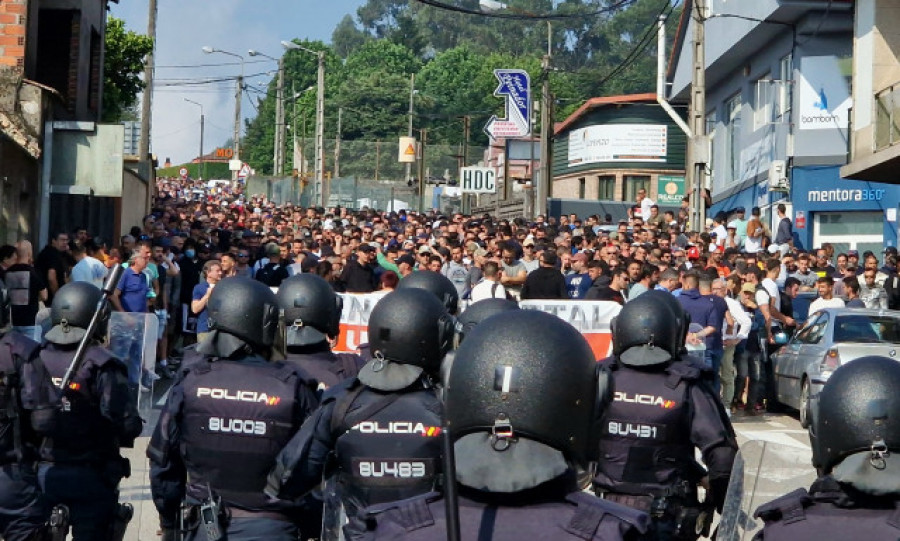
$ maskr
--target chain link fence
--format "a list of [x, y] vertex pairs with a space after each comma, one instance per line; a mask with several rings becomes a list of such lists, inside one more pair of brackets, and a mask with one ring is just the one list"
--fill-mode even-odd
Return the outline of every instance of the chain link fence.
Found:
[[[415, 210], [419, 209], [418, 178], [420, 169], [418, 163], [410, 164], [408, 178], [406, 164], [398, 162], [399, 152], [398, 141], [335, 141], [326, 141], [324, 146], [326, 206], [341, 206], [357, 209], [366, 206], [380, 210], [397, 211], [404, 209]], [[461, 209], [461, 199], [456, 193], [459, 167], [466, 163], [477, 163], [484, 154], [485, 147], [470, 146], [465, 149], [460, 145], [426, 145], [424, 162], [425, 190], [424, 204], [426, 209], [437, 208], [443, 212], [455, 212]], [[314, 140], [310, 138], [297, 139], [294, 152], [285, 167], [296, 170], [299, 177], [278, 178], [263, 176], [252, 176], [247, 180], [246, 189], [247, 194], [262, 194], [277, 204], [293, 203], [306, 207], [315, 203], [314, 182]]]

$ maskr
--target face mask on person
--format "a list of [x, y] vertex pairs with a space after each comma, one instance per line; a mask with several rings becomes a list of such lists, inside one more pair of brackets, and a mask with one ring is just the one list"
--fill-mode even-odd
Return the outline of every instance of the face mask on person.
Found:
[[192, 259], [195, 257], [196, 253], [196, 251], [192, 249], [188, 249], [184, 251], [186, 258]]

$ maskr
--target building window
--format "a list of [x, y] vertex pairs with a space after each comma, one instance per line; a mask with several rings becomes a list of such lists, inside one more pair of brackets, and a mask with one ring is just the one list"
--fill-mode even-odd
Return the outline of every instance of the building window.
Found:
[[740, 141], [741, 119], [741, 96], [738, 94], [726, 101], [724, 109], [724, 124], [726, 149], [727, 157], [725, 161], [725, 178], [726, 184], [740, 180], [740, 156], [741, 152]]
[[586, 196], [586, 179], [582, 177], [583, 178], [579, 178], [579, 182], [578, 197], [579, 199], [584, 200]]
[[611, 201], [615, 200], [615, 195], [616, 177], [613, 175], [603, 175], [598, 177], [598, 183], [597, 200], [606, 200]]
[[641, 189], [647, 190], [646, 191], [649, 196], [650, 190], [649, 191], [650, 177], [645, 175], [627, 175], [624, 177], [625, 183], [625, 201], [635, 202], [637, 192]]
[[37, 62], [36, 81], [57, 90], [65, 101], [68, 109], [74, 111], [77, 98], [77, 85], [80, 26], [80, 12], [71, 10], [40, 9], [38, 17], [38, 35], [42, 38], [37, 41]]
[[775, 90], [777, 86], [777, 81], [773, 81], [770, 72], [756, 80], [755, 88], [756, 92], [756, 102], [754, 112], [754, 129], [757, 130], [763, 128], [772, 122], [772, 113], [775, 97]]
[[775, 113], [777, 119], [785, 119], [792, 109], [793, 89], [793, 64], [792, 53], [781, 58], [779, 65], [779, 81], [777, 86], [778, 98], [776, 102], [777, 109]]

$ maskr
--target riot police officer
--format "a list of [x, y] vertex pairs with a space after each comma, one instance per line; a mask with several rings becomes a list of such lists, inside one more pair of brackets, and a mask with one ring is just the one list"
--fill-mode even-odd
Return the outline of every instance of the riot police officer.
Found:
[[[39, 478], [43, 492], [52, 504], [64, 504], [70, 510], [73, 539], [78, 540], [110, 540], [117, 520], [128, 520], [119, 514], [117, 487], [121, 479], [130, 475], [129, 461], [120, 455], [120, 447], [132, 447], [135, 439], [142, 432], [142, 421], [137, 411], [136, 398], [129, 388], [126, 365], [101, 344], [109, 317], [109, 310], [104, 310], [87, 348], [83, 361], [62, 393], [62, 406], [56, 426], [40, 447]], [[102, 294], [95, 285], [85, 282], [74, 282], [61, 287], [54, 297], [51, 308], [52, 328], [46, 335], [40, 358], [56, 385], [60, 385], [89, 326]]]
[[36, 434], [50, 431], [55, 420], [58, 395], [45, 369], [38, 359], [40, 345], [16, 332], [6, 332], [10, 324], [10, 308], [8, 291], [4, 283], [0, 280], [0, 534], [6, 541], [22, 541], [40, 539], [50, 510], [39, 491], [38, 481], [33, 466], [39, 441]]
[[[646, 529], [648, 519], [645, 513], [597, 498], [578, 489], [575, 473], [596, 458], [598, 448], [594, 434], [597, 411], [605, 407], [597, 394], [595, 358], [588, 343], [576, 329], [555, 316], [538, 311], [522, 310], [491, 316], [475, 328], [458, 349], [446, 391], [446, 425], [454, 442], [456, 479], [459, 492], [458, 517], [460, 538], [501, 541], [529, 539], [575, 540], [627, 540]], [[419, 497], [367, 509], [368, 531], [351, 539], [421, 541], [447, 538], [446, 502], [435, 491]]]
[[755, 537], [767, 541], [788, 540], [796, 541], [830, 539], [895, 539], [900, 538], [900, 462], [897, 455], [900, 448], [900, 366], [894, 358], [870, 356], [856, 359], [838, 368], [831, 376], [819, 395], [810, 431], [813, 461], [821, 473], [809, 490], [799, 489], [760, 507], [754, 514], [765, 522], [764, 530]]
[[455, 316], [458, 312], [459, 299], [459, 295], [452, 281], [445, 276], [437, 272], [424, 270], [420, 270], [402, 279], [396, 289], [405, 289], [409, 288], [422, 289], [431, 293], [437, 297], [442, 303], [450, 314]]
[[[441, 407], [432, 379], [438, 375], [441, 360], [451, 346], [453, 338], [453, 319], [433, 294], [415, 287], [389, 293], [373, 309], [369, 319], [368, 330], [373, 358], [363, 368], [357, 377], [330, 389], [321, 406], [279, 455], [276, 467], [270, 475], [266, 493], [273, 497], [292, 499], [307, 492], [320, 483], [324, 472], [337, 483], [334, 496], [344, 508], [348, 517], [354, 517], [360, 509], [372, 504], [400, 499], [434, 490], [439, 471]], [[334, 517], [329, 515], [331, 507], [326, 500], [325, 523], [334, 524]], [[333, 455], [334, 474], [325, 470]]]
[[[609, 393], [612, 401], [601, 417], [600, 434], [600, 459], [593, 482], [595, 492], [600, 496], [650, 513], [652, 521], [647, 539], [696, 539], [712, 520], [712, 504], [721, 511], [737, 447], [733, 430], [719, 398], [703, 376], [701, 365], [686, 356], [683, 348], [690, 319], [675, 298], [666, 292], [651, 291], [627, 303], [612, 323], [614, 355], [601, 363], [600, 388]], [[709, 483], [705, 507], [698, 502], [697, 485]], [[708, 472], [693, 459], [695, 446], [701, 449]]]
[[316, 275], [306, 273], [293, 276], [282, 282], [277, 294], [280, 310], [286, 361], [295, 365], [308, 386], [316, 392], [320, 392], [344, 380], [357, 375], [364, 362], [357, 354], [332, 353], [330, 342], [337, 339], [340, 332], [339, 324], [343, 306], [342, 299], [324, 279]]
[[478, 301], [468, 306], [457, 319], [457, 333], [458, 343], [461, 344], [467, 334], [471, 332], [475, 327], [483, 321], [494, 315], [510, 311], [519, 310], [517, 301], [497, 298], [490, 298]]
[[257, 539], [296, 540], [298, 528], [295, 503], [268, 500], [262, 492], [267, 472], [273, 467], [276, 453], [290, 438], [317, 404], [317, 400], [288, 363], [268, 361], [278, 328], [278, 305], [276, 295], [260, 281], [238, 277], [222, 280], [211, 295], [208, 303], [210, 335], [197, 347], [203, 357], [184, 369], [178, 382], [172, 387], [147, 451], [151, 466], [151, 490], [166, 537], [173, 540], [184, 498], [186, 505], [182, 518], [186, 539], [207, 539], [211, 528], [231, 541]]

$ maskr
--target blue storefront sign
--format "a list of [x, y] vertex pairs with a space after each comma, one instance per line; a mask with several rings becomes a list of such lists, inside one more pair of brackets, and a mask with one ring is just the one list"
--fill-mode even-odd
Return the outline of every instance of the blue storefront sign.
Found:
[[900, 186], [870, 182], [842, 179], [839, 174], [839, 166], [813, 166], [809, 167], [794, 167], [792, 171], [791, 196], [795, 218], [800, 211], [807, 221], [806, 228], [794, 228], [803, 246], [814, 246], [814, 228], [816, 213], [853, 212], [862, 212], [879, 213], [883, 226], [884, 246], [896, 246], [898, 238], [897, 231], [897, 210], [900, 205]]

